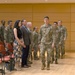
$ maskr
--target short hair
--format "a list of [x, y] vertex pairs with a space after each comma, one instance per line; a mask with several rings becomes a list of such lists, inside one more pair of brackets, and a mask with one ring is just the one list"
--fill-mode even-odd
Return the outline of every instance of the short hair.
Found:
[[23, 20], [27, 21], [24, 19], [20, 21], [22, 22], [21, 23], [25, 21]]
[[27, 24], [32, 24], [32, 22], [27, 22]]
[[1, 23], [4, 23], [5, 21], [6, 20], [1, 20]]
[[53, 22], [57, 24], [59, 23], [57, 22]]
[[61, 22], [63, 21], [61, 20], [57, 20]]
[[17, 29], [19, 28], [19, 24], [20, 20], [16, 20], [15, 25], [14, 23], [14, 28], [18, 28]]
[[21, 22], [25, 21], [23, 20], [25, 19], [21, 20]]
[[33, 32], [36, 28], [35, 26], [33, 29]]
[[8, 23], [9, 26], [10, 22], [12, 22], [12, 20], [9, 20]]
[[45, 16], [44, 19], [46, 18], [49, 19], [49, 17], [47, 16]]

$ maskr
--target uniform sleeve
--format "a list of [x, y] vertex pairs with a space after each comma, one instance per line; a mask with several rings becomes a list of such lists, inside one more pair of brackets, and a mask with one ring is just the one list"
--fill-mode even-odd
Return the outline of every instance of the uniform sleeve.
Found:
[[13, 29], [12, 28], [13, 36], [13, 41], [14, 43], [15, 38]]
[[53, 43], [55, 43], [56, 38], [55, 37], [54, 30], [53, 32], [53, 27], [51, 27], [52, 37]]
[[4, 39], [7, 43], [9, 38], [8, 35], [8, 30], [9, 29], [5, 28], [4, 33]]
[[39, 35], [38, 40], [39, 45], [41, 43], [42, 35], [42, 28], [40, 28], [39, 34], [37, 35]]
[[64, 38], [67, 39], [67, 34], [68, 36], [66, 26], [64, 29]]
[[61, 42], [61, 31], [59, 29], [59, 37], [58, 35], [59, 39], [59, 45]]
[[35, 32], [33, 32], [33, 48], [35, 43], [36, 37]]
[[56, 39], [55, 38], [54, 32], [52, 35], [53, 42], [54, 44]]
[[33, 32], [31, 33], [32, 37], [31, 35], [32, 39], [31, 40], [32, 47], [33, 49], [33, 42], [34, 44], [33, 39]]

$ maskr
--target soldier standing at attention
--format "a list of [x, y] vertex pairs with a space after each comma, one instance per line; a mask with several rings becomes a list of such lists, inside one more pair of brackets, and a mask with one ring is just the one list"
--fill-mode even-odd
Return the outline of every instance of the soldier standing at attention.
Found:
[[4, 42], [4, 35], [5, 25], [5, 21], [3, 20], [1, 21], [0, 32], [0, 38], [1, 42], [5, 43]]
[[14, 34], [12, 26], [12, 21], [10, 19], [8, 22], [8, 26], [5, 28], [4, 35], [5, 44], [7, 45], [9, 42], [13, 47], [14, 38]]
[[52, 33], [53, 35], [52, 31], [52, 27], [49, 23], [49, 17], [47, 16], [44, 17], [44, 22], [45, 24], [41, 26], [39, 36], [40, 49], [41, 59], [42, 65], [41, 69], [44, 70], [46, 66], [45, 61], [46, 63], [45, 56], [45, 51], [47, 51], [47, 70], [50, 70], [50, 66], [51, 58], [52, 49], [54, 46], [54, 44], [52, 38]]
[[65, 28], [62, 24], [62, 21], [60, 19], [58, 22], [58, 27], [61, 33], [60, 38], [60, 42], [61, 54], [61, 58], [63, 58], [63, 56], [65, 53], [65, 42], [67, 38], [67, 31], [66, 26]]
[[[52, 25], [53, 32], [53, 36], [52, 34], [54, 42], [54, 47], [52, 53], [53, 51], [52, 57], [53, 55], [52, 59], [55, 60], [55, 64], [58, 64], [58, 61], [57, 61], [59, 57], [60, 53], [59, 55], [59, 48], [60, 36], [60, 31], [59, 31], [57, 22], [54, 22], [53, 27]], [[55, 48], [55, 52], [56, 54], [54, 56], [54, 50]]]
[[33, 29], [33, 44], [34, 56], [34, 60], [38, 60], [39, 58], [38, 57], [38, 53], [37, 55], [38, 51], [38, 29], [39, 28], [35, 27]]

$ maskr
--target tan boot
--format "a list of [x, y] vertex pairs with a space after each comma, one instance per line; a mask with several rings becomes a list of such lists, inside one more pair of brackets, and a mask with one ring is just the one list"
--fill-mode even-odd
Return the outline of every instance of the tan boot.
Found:
[[44, 64], [42, 64], [41, 70], [45, 70], [46, 65]]
[[50, 63], [47, 63], [47, 70], [50, 70]]
[[55, 59], [55, 64], [58, 64], [57, 59]]

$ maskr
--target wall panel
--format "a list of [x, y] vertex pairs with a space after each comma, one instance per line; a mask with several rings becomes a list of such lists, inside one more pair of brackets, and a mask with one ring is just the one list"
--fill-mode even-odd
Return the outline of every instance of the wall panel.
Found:
[[75, 45], [74, 47], [75, 43], [75, 4], [70, 4], [72, 3], [67, 4], [69, 3], [65, 4], [66, 3], [62, 4], [64, 3], [58, 3], [52, 4], [54, 3], [50, 4], [52, 3], [48, 4], [50, 3], [46, 4], [0, 4], [0, 22], [2, 19], [6, 20], [6, 22], [9, 20], [13, 20], [13, 24], [15, 21], [15, 20], [20, 19], [20, 20], [22, 19], [26, 19], [27, 21], [31, 21], [33, 23], [33, 27], [36, 26], [37, 26], [39, 29], [42, 24], [43, 24], [43, 20], [44, 16], [48, 15], [50, 18], [50, 22], [52, 25], [54, 21], [62, 20], [63, 21], [63, 25], [67, 28], [68, 34], [68, 35], [65, 46], [66, 46], [66, 50], [75, 50]]
[[70, 41], [66, 41], [65, 44], [65, 49], [66, 51], [71, 50], [70, 46], [71, 47], [70, 45]]
[[50, 17], [50, 21], [54, 22], [55, 21], [62, 20], [64, 22], [68, 22], [69, 24], [70, 20], [70, 13], [33, 13], [33, 21], [42, 21], [44, 17], [45, 15], [46, 17], [46, 15]]
[[10, 13], [15, 12], [30, 12], [31, 14], [32, 10], [32, 5], [30, 4], [0, 4], [0, 9], [1, 11], [0, 12], [6, 12], [4, 13], [8, 12], [12, 12]]
[[7, 12], [9, 13], [0, 13], [0, 19], [5, 19], [6, 21], [12, 19], [14, 21], [18, 19], [25, 19], [31, 21], [32, 21], [32, 13], [17, 13], [19, 12], [15, 13], [11, 13]]
[[67, 13], [65, 12], [70, 12], [70, 4], [34, 4], [33, 7], [33, 12], [38, 12], [36, 13], [41, 12], [39, 13], [43, 12], [41, 13], [45, 12], [46, 13], [52, 12], [53, 13], [54, 12], [55, 13], [59, 12], [57, 13], [61, 12], [59, 13], [63, 12]]
[[75, 41], [72, 41], [71, 44], [71, 50], [75, 50]]

